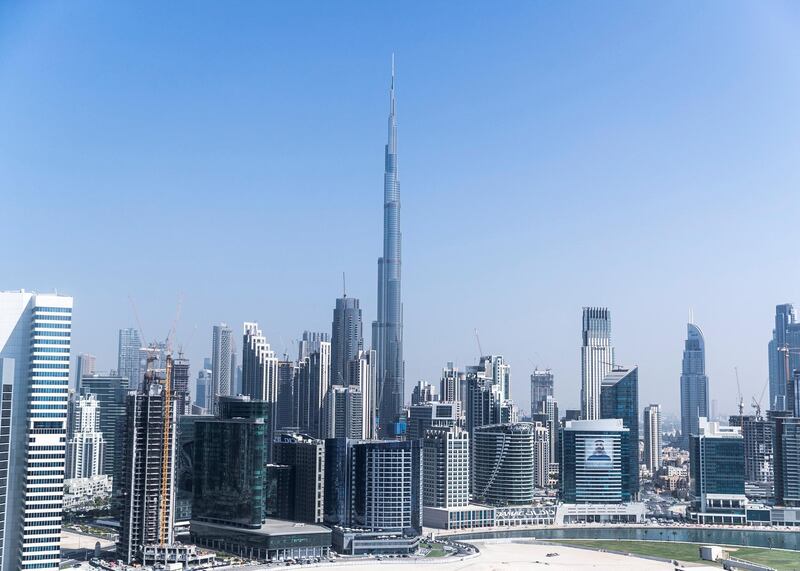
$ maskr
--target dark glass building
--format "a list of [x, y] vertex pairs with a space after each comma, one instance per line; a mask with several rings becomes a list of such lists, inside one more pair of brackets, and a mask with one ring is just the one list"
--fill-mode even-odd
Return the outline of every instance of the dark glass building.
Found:
[[638, 387], [638, 366], [630, 369], [615, 367], [603, 380], [601, 385], [600, 406], [601, 419], [622, 419], [624, 427], [628, 429], [630, 444], [627, 457], [629, 480], [629, 491], [631, 498], [636, 499], [639, 493], [639, 442]]
[[774, 479], [775, 499], [778, 504], [793, 507], [800, 507], [800, 418], [791, 417], [787, 415], [774, 415]]
[[325, 466], [324, 489], [324, 524], [331, 526], [351, 527], [351, 458], [352, 448], [355, 441], [347, 438], [330, 438], [325, 440]]
[[274, 441], [274, 465], [290, 467], [291, 473], [291, 486], [286, 490], [286, 494], [291, 494], [288, 500], [288, 510], [282, 517], [295, 521], [300, 521], [310, 523], [321, 523], [323, 519], [325, 457], [324, 441], [311, 438], [307, 436], [298, 434], [283, 434]]

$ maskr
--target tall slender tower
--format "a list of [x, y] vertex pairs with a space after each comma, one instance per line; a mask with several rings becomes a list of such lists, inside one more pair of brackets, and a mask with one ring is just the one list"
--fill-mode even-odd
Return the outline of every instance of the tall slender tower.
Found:
[[614, 350], [610, 340], [610, 313], [607, 308], [599, 307], [584, 307], [582, 322], [582, 342], [581, 353], [582, 365], [581, 410], [582, 420], [595, 420], [601, 418], [600, 409], [600, 402], [601, 384], [606, 375], [612, 370], [614, 361]]
[[693, 323], [687, 323], [687, 338], [685, 342], [682, 365], [682, 373], [680, 379], [681, 417], [683, 443], [688, 447], [690, 436], [699, 434], [700, 418], [707, 418], [709, 411], [709, 399], [708, 378], [705, 373], [705, 346], [704, 337], [699, 327]]
[[377, 353], [377, 386], [379, 405], [379, 430], [381, 436], [390, 436], [389, 428], [401, 411], [404, 399], [403, 318], [401, 295], [401, 243], [400, 220], [400, 196], [397, 165], [397, 135], [394, 62], [392, 58], [392, 76], [389, 94], [390, 110], [388, 121], [388, 140], [385, 150], [383, 255], [378, 261], [378, 310], [377, 319], [373, 324], [373, 347]]

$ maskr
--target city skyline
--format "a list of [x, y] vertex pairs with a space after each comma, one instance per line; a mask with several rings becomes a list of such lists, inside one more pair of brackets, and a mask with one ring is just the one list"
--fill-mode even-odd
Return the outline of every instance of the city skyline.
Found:
[[[665, 413], [676, 413], [686, 308], [693, 307], [706, 337], [709, 390], [723, 416], [736, 410], [734, 366], [739, 368], [745, 400], [760, 393], [768, 374], [767, 351], [776, 305], [794, 301], [790, 286], [799, 276], [794, 253], [773, 244], [794, 242], [797, 176], [790, 163], [798, 147], [789, 136], [800, 122], [794, 106], [768, 105], [748, 83], [767, 83], [788, 102], [800, 92], [797, 74], [785, 74], [799, 43], [774, 18], [797, 16], [791, 9], [741, 7], [724, 15], [725, 31], [716, 31], [710, 43], [700, 24], [630, 13], [621, 23], [591, 7], [582, 15], [516, 5], [505, 15], [477, 8], [459, 13], [447, 33], [467, 55], [451, 53], [429, 38], [416, 47], [405, 37], [420, 15], [412, 8], [400, 11], [385, 38], [355, 32], [356, 54], [340, 45], [325, 51], [319, 46], [353, 30], [345, 21], [334, 37], [327, 32], [284, 62], [266, 58], [263, 70], [254, 64], [276, 39], [260, 40], [270, 14], [289, 22], [286, 34], [300, 25], [293, 14], [272, 7], [241, 28], [241, 39], [224, 48], [223, 56], [245, 58], [227, 71], [224, 59], [206, 58], [205, 68], [174, 54], [149, 71], [145, 63], [180, 40], [203, 50], [194, 34], [136, 36], [133, 27], [118, 29], [119, 41], [104, 35], [101, 23], [132, 15], [109, 6], [71, 30], [82, 9], [41, 14], [36, 8], [0, 7], [17, 29], [6, 37], [0, 76], [16, 77], [0, 90], [0, 120], [12, 127], [0, 136], [3, 188], [15, 193], [0, 237], [12, 244], [40, 200], [54, 207], [40, 214], [45, 225], [65, 216], [77, 222], [63, 241], [66, 254], [46, 268], [21, 251], [12, 252], [1, 288], [67, 292], [76, 299], [73, 353], [96, 354], [99, 372], [115, 367], [118, 329], [136, 326], [138, 311], [146, 342], [166, 338], [181, 291], [185, 300], [175, 339], [191, 360], [191, 379], [211, 352], [210, 326], [258, 321], [277, 354], [296, 352], [292, 342], [303, 330], [328, 331], [342, 270], [369, 323], [376, 317], [374, 260], [379, 254], [381, 211], [380, 152], [385, 140], [385, 92], [391, 51], [398, 57], [398, 104], [402, 130], [406, 395], [419, 379], [434, 383], [448, 360], [463, 368], [479, 361], [473, 330], [477, 328], [486, 354], [502, 354], [512, 368], [511, 396], [518, 405], [528, 402], [528, 377], [536, 365], [554, 370], [554, 393], [562, 409], [577, 407], [580, 384], [579, 308], [596, 304], [611, 309], [618, 363], [640, 366], [641, 402], [663, 403]], [[284, 263], [280, 243], [305, 252], [347, 229], [354, 247], [291, 263], [288, 284], [266, 279]], [[663, 46], [653, 52], [654, 63], [636, 61], [628, 75], [618, 70], [619, 57], [649, 45], [643, 35], [666, 41], [675, 31], [691, 46], [709, 48], [702, 58]], [[170, 271], [139, 276], [118, 255], [153, 247], [176, 253]], [[119, 80], [139, 94], [145, 81], [166, 81], [162, 111], [146, 96], [135, 105], [98, 72], [121, 60]], [[240, 226], [258, 228], [272, 255], [256, 269], [232, 236]], [[599, 18], [597, 29], [571, 41], [545, 29], [556, 18]], [[196, 83], [178, 84], [195, 74], [243, 81], [243, 92], [217, 87], [194, 100]], [[475, 50], [468, 40], [486, 22], [511, 32]], [[267, 229], [255, 222], [271, 211], [308, 218], [302, 233], [278, 219]], [[43, 63], [57, 52], [64, 63], [83, 62], [81, 74], [44, 73]], [[658, 70], [667, 69], [684, 91], [658, 100]], [[502, 269], [504, 280], [475, 280], [472, 268], [487, 259]], [[681, 273], [689, 247], [703, 253], [690, 283]], [[590, 225], [598, 213], [610, 220], [622, 203], [628, 226]], [[312, 152], [325, 172], [324, 180], [299, 168]], [[612, 258], [638, 270], [633, 280], [621, 280]], [[641, 30], [616, 47], [604, 40], [639, 26]], [[52, 32], [31, 51], [25, 33]], [[215, 12], [207, 7], [190, 19], [201, 28]], [[501, 219], [481, 226], [471, 223], [490, 210]], [[82, 253], [93, 262], [77, 272], [72, 254]], [[48, 169], [41, 169], [41, 140], [48, 140]], [[242, 114], [221, 103], [225, 95], [242, 104]], [[385, 17], [382, 8], [366, 8], [365, 19]], [[219, 216], [227, 221], [221, 233], [207, 232]], [[436, 7], [430, 25], [443, 21], [445, 9]], [[752, 37], [741, 30], [745, 20], [758, 26]], [[105, 55], [87, 49], [109, 39]], [[96, 94], [86, 93], [87, 73], [97, 84]], [[613, 252], [613, 257], [588, 257], [587, 250]], [[29, 247], [34, 252], [44, 238], [31, 236]], [[560, 54], [552, 65], [536, 54]], [[58, 91], [63, 103], [45, 97], [46, 91]], [[122, 40], [132, 41], [141, 51], [132, 53]], [[86, 121], [107, 127], [82, 130]], [[770, 189], [768, 202], [754, 190]], [[285, 95], [271, 85], [285, 82]], [[181, 114], [180, 102], [195, 101]], [[224, 271], [209, 276], [210, 264]], [[360, 224], [346, 224], [345, 213]], [[219, 108], [219, 118], [204, 117]]]

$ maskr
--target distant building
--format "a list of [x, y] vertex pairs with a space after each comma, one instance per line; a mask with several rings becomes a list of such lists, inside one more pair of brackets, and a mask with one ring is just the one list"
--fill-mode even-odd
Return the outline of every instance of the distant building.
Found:
[[638, 380], [638, 367], [628, 368], [615, 367], [606, 375], [601, 385], [601, 401], [600, 411], [602, 419], [622, 419], [624, 427], [629, 429], [629, 436], [631, 445], [628, 449], [627, 461], [629, 465], [628, 472], [630, 476], [629, 487], [633, 499], [638, 498], [639, 490], [639, 427]]
[[319, 332], [304, 331], [298, 345], [298, 364], [309, 357], [312, 353], [320, 351], [320, 344], [324, 342], [330, 342], [329, 333]]
[[363, 416], [364, 412], [363, 395], [360, 388], [347, 386], [331, 385], [324, 403], [325, 428], [324, 433], [325, 438], [347, 438], [360, 439], [364, 438], [364, 421]]
[[134, 390], [138, 390], [141, 384], [144, 371], [143, 354], [142, 349], [144, 346], [137, 329], [131, 328], [119, 329], [118, 354], [117, 375], [128, 379], [130, 387]]
[[541, 370], [535, 369], [531, 375], [531, 414], [539, 413], [544, 411], [545, 402], [547, 397], [553, 397], [554, 377], [551, 369]]
[[696, 523], [707, 524], [745, 524], [745, 510], [747, 501], [745, 495], [744, 443], [739, 427], [722, 427], [717, 423], [700, 418], [698, 434], [693, 434], [690, 439], [690, 484], [692, 499], [692, 518]]
[[377, 356], [374, 350], [359, 351], [356, 356], [349, 364], [347, 386], [359, 390], [361, 394], [362, 408], [361, 417], [363, 426], [360, 432], [363, 439], [372, 439], [377, 437], [377, 419], [378, 407], [376, 387], [376, 372]]
[[532, 503], [534, 498], [534, 442], [535, 426], [529, 423], [515, 423], [476, 427], [472, 435], [473, 443], [472, 468], [473, 472], [472, 485], [472, 494], [474, 501], [491, 505], [523, 505]]
[[196, 392], [195, 405], [201, 408], [206, 409], [210, 412], [211, 404], [208, 398], [212, 384], [212, 373], [211, 369], [205, 368], [198, 371], [198, 374], [196, 382]]
[[773, 445], [774, 433], [774, 420], [754, 415], [731, 415], [729, 419], [729, 425], [740, 427], [744, 443], [745, 481], [754, 487], [761, 490], [764, 497], [771, 497], [774, 477], [774, 449]]
[[82, 353], [76, 357], [75, 376], [75, 388], [76, 393], [80, 393], [80, 386], [81, 378], [85, 375], [91, 375], [96, 373], [96, 357], [93, 355]]
[[550, 439], [550, 453], [551, 463], [560, 463], [560, 452], [559, 437], [560, 425], [558, 403], [552, 396], [546, 396], [543, 406], [544, 408], [543, 412], [546, 416], [546, 427], [548, 428]]
[[651, 404], [644, 408], [643, 422], [644, 434], [644, 463], [653, 476], [660, 469], [662, 462], [662, 418], [660, 404]]
[[469, 436], [467, 432], [455, 426], [430, 428], [425, 431], [423, 443], [423, 505], [427, 507], [448, 508], [462, 507], [469, 504]]
[[212, 412], [216, 413], [217, 403], [220, 396], [230, 396], [232, 393], [231, 364], [232, 348], [232, 330], [224, 323], [212, 327], [212, 361], [211, 365], [212, 377], [212, 384], [210, 394], [209, 405]]
[[297, 367], [293, 361], [281, 360], [278, 363], [277, 375], [278, 373], [278, 382], [276, 412], [276, 429], [285, 429], [298, 427], [298, 411], [297, 407], [298, 401], [296, 392], [297, 388]]
[[416, 405], [439, 400], [439, 397], [436, 388], [431, 384], [424, 381], [420, 381], [413, 387], [411, 398], [411, 404]]
[[800, 325], [797, 321], [795, 311], [791, 304], [781, 304], [776, 306], [775, 321], [772, 338], [768, 346], [769, 368], [769, 384], [770, 410], [787, 410], [789, 406], [787, 395], [787, 386], [793, 371], [800, 368]]
[[99, 402], [93, 394], [83, 396], [73, 395], [70, 403], [71, 415], [71, 424], [66, 453], [66, 479], [91, 478], [103, 474], [103, 462], [105, 451], [105, 442], [100, 427]]
[[424, 438], [427, 430], [431, 428], [452, 427], [458, 424], [460, 416], [460, 402], [429, 402], [413, 405], [408, 410], [409, 417], [406, 437], [410, 440], [418, 440]]
[[462, 401], [462, 408], [466, 403], [465, 395], [466, 391], [465, 382], [466, 378], [464, 373], [458, 371], [453, 362], [448, 362], [446, 367], [443, 369], [440, 384], [440, 398], [444, 401], [454, 401], [458, 400]]
[[[276, 410], [278, 383], [278, 360], [258, 327], [258, 323], [244, 323], [242, 355], [242, 394], [256, 401], [263, 401], [269, 404], [269, 412], [266, 418], [267, 441], [271, 444], [274, 435], [276, 423]], [[268, 446], [267, 455], [271, 459], [271, 452]]]
[[115, 494], [121, 485], [121, 469], [124, 461], [123, 446], [126, 418], [126, 398], [130, 387], [128, 378], [117, 376], [96, 374], [89, 377], [84, 376], [81, 383], [82, 395], [92, 394], [98, 400], [99, 414], [99, 430], [103, 435], [105, 446], [102, 473], [112, 477]]
[[291, 493], [287, 503], [288, 513], [279, 513], [278, 517], [285, 519], [310, 523], [322, 523], [324, 511], [325, 444], [323, 440], [314, 439], [298, 434], [283, 434], [274, 442], [274, 464], [290, 467]]
[[800, 418], [780, 415], [774, 415], [774, 480], [775, 500], [780, 505], [792, 507], [800, 507]]
[[708, 378], [705, 374], [705, 344], [703, 335], [699, 327], [690, 322], [687, 326], [688, 331], [683, 355], [682, 372], [680, 379], [681, 411], [681, 428], [684, 445], [688, 445], [690, 436], [698, 434], [699, 428], [699, 419], [709, 417], [709, 401]]
[[592, 420], [601, 418], [600, 403], [601, 384], [606, 375], [611, 371], [614, 363], [614, 350], [610, 338], [610, 312], [607, 308], [599, 307], [584, 307], [582, 319], [582, 341], [581, 352], [582, 366], [581, 373], [582, 377], [581, 392], [581, 419]]
[[632, 491], [629, 456], [632, 445], [629, 429], [624, 427], [622, 419], [586, 420], [568, 421], [562, 432], [561, 500], [569, 504], [612, 504], [632, 501], [636, 492]]
[[172, 389], [175, 394], [175, 404], [178, 415], [190, 414], [191, 410], [191, 400], [189, 382], [189, 360], [183, 356], [180, 352], [179, 356], [173, 360], [172, 369]]
[[330, 342], [320, 341], [317, 350], [311, 353], [300, 363], [299, 376], [299, 426], [302, 432], [306, 433], [315, 438], [324, 437], [325, 422], [324, 411], [324, 403], [330, 384]]
[[533, 443], [534, 447], [533, 453], [534, 475], [534, 486], [541, 489], [549, 488], [550, 478], [550, 466], [552, 461], [550, 452], [551, 448], [550, 433], [548, 427], [537, 422], [534, 426], [534, 439]]

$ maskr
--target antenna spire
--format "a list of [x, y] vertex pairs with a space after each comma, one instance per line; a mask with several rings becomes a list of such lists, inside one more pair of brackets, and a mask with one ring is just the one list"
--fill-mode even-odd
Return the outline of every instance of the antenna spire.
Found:
[[343, 298], [346, 298], [346, 277], [345, 272], [342, 272], [343, 288]]

